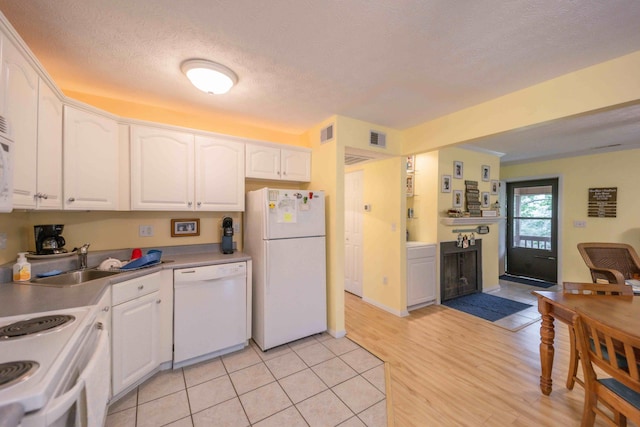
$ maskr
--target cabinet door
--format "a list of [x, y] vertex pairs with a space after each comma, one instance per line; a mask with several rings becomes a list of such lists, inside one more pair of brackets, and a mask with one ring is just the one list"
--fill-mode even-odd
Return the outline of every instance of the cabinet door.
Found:
[[195, 171], [196, 209], [206, 211], [244, 211], [244, 144], [231, 140], [226, 140], [221, 137], [206, 137], [196, 136]]
[[194, 210], [194, 138], [192, 134], [140, 126], [131, 126], [131, 206], [133, 210]]
[[291, 181], [296, 181], [309, 182], [311, 179], [311, 152], [282, 149], [281, 152], [281, 168], [282, 174], [281, 179]]
[[436, 280], [435, 275], [436, 270], [435, 257], [411, 259], [407, 260], [407, 306], [409, 307], [418, 304], [435, 301], [436, 297]]
[[118, 170], [118, 127], [116, 121], [106, 117], [65, 106], [64, 110], [63, 169], [64, 208], [70, 210], [116, 210], [117, 204], [119, 171]]
[[280, 158], [280, 149], [265, 146], [246, 144], [245, 148], [246, 160], [245, 169], [247, 178], [274, 179], [280, 180], [280, 169], [281, 165]]
[[63, 112], [62, 103], [52, 90], [40, 79], [39, 88], [38, 115], [37, 174], [37, 187], [36, 200], [38, 209], [62, 209], [62, 134]]
[[139, 380], [159, 366], [160, 341], [159, 318], [161, 303], [159, 290], [152, 293], [113, 307], [112, 320], [112, 349], [113, 369], [112, 378], [113, 396]]
[[37, 151], [38, 76], [35, 71], [17, 49], [11, 43], [4, 39], [2, 62], [2, 76], [1, 93], [4, 110], [3, 115], [7, 118], [14, 140], [14, 153], [13, 202], [14, 208], [36, 208], [35, 195], [36, 191]]

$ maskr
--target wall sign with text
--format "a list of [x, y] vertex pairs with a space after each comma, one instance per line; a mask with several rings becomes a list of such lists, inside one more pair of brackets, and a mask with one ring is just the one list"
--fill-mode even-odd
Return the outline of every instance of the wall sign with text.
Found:
[[617, 187], [609, 187], [607, 188], [589, 188], [588, 211], [588, 217], [615, 218], [617, 213]]

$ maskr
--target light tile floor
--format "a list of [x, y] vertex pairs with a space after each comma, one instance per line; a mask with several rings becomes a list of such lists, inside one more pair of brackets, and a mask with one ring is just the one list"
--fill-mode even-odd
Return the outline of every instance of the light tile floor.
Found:
[[347, 338], [336, 339], [325, 333], [307, 338], [263, 352], [253, 342], [244, 350], [180, 369], [160, 372], [110, 406], [106, 423], [106, 427], [123, 427], [170, 426], [174, 427], [227, 426], [284, 426], [288, 427], [305, 426], [382, 427], [387, 426], [384, 363]]
[[530, 293], [535, 290], [552, 291], [557, 291], [559, 287], [558, 284], [549, 288], [544, 288], [513, 282], [507, 281], [499, 279], [499, 289], [489, 292], [490, 294], [512, 300], [532, 305], [531, 307], [498, 320], [492, 323], [512, 331], [518, 330], [539, 320], [541, 317], [537, 307], [537, 298]]

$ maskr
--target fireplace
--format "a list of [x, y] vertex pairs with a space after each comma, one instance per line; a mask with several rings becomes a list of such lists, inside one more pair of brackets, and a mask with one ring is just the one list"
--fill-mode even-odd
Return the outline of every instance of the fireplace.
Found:
[[458, 297], [482, 291], [482, 262], [481, 253], [482, 243], [481, 239], [475, 239], [475, 245], [470, 245], [466, 248], [458, 247], [457, 242], [441, 242], [440, 247], [440, 266], [441, 302], [445, 301]]

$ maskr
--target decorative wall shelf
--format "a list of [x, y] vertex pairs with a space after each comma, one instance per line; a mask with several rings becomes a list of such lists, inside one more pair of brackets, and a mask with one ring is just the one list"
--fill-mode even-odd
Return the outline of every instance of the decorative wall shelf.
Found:
[[465, 217], [457, 218], [449, 217], [441, 218], [441, 223], [445, 225], [451, 226], [460, 225], [479, 225], [494, 224], [506, 219], [505, 217]]

